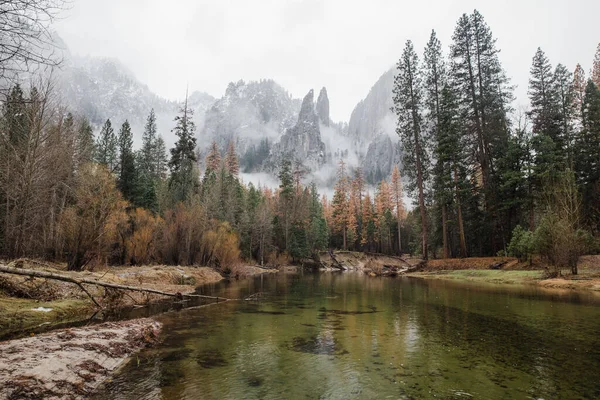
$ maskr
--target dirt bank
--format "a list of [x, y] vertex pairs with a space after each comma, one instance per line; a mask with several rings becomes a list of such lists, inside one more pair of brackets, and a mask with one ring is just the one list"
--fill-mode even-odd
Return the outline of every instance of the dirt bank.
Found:
[[332, 253], [328, 252], [324, 252], [320, 253], [319, 258], [322, 267], [329, 270], [337, 270], [358, 271], [380, 275], [387, 271], [391, 271], [399, 273], [414, 267], [422, 262], [420, 259], [408, 257], [408, 256], [399, 257], [373, 253], [368, 253], [344, 251], [337, 251]]
[[[60, 322], [72, 322], [89, 318], [97, 309], [86, 294], [74, 284], [52, 280], [19, 276], [0, 273], [0, 337], [14, 331], [26, 331], [44, 325], [50, 325]], [[76, 278], [84, 278], [125, 285], [138, 286], [174, 293], [192, 293], [198, 285], [218, 282], [224, 278], [216, 271], [206, 267], [151, 266], [135, 267], [110, 267], [98, 268], [93, 271], [74, 272], [66, 271], [63, 265], [25, 261], [16, 265], [22, 268], [58, 273]], [[104, 307], [109, 308], [137, 305], [144, 305], [165, 298], [154, 294], [115, 291], [87, 285], [87, 289]]]
[[81, 328], [66, 329], [12, 341], [0, 342], [0, 398], [13, 399], [21, 398], [50, 399], [79, 399], [86, 398], [127, 361], [128, 357], [145, 347], [157, 343], [161, 327], [161, 323], [148, 319], [108, 323]]

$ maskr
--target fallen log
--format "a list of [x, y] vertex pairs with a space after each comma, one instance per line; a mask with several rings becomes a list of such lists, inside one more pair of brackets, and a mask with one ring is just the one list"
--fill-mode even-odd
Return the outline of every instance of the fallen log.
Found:
[[0, 265], [0, 272], [17, 275], [39, 278], [51, 279], [75, 284], [86, 293], [98, 308], [103, 308], [85, 288], [82, 284], [94, 285], [112, 289], [149, 293], [170, 297], [174, 297], [180, 299], [184, 297], [205, 298], [220, 301], [238, 300], [220, 297], [192, 294], [170, 293], [154, 289], [110, 283], [83, 278], [79, 279], [64, 275], [49, 272], [18, 268], [2, 265]]

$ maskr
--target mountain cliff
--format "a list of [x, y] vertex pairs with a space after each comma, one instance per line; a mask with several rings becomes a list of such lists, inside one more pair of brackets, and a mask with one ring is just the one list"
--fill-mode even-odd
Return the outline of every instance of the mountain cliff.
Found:
[[282, 87], [272, 80], [251, 81], [247, 83], [241, 80], [236, 83], [229, 84], [223, 97], [215, 102], [206, 112], [204, 125], [199, 136], [198, 144], [201, 151], [205, 152], [212, 141], [216, 141], [220, 149], [225, 150], [230, 140], [235, 143], [237, 151], [241, 158], [242, 170], [249, 171], [259, 170], [269, 153], [272, 144], [278, 141], [287, 128], [292, 127], [297, 119], [300, 107], [300, 101], [292, 98], [290, 94]]
[[393, 88], [395, 69], [390, 69], [380, 77], [364, 99], [360, 101], [353, 111], [351, 115], [348, 127], [348, 139], [360, 152], [367, 148], [366, 153], [360, 153], [361, 165], [369, 183], [374, 184], [390, 175], [394, 165], [401, 163], [401, 153], [400, 140], [395, 131], [396, 123], [396, 118], [391, 109], [393, 105]]
[[[140, 141], [145, 121], [151, 109], [155, 110], [159, 132], [164, 136], [167, 145], [174, 144], [175, 138], [170, 131], [174, 125], [173, 120], [180, 106], [177, 102], [169, 101], [153, 93], [147, 86], [142, 83], [123, 65], [115, 59], [96, 57], [78, 57], [69, 55], [65, 60], [64, 65], [58, 76], [58, 80], [62, 101], [73, 112], [87, 117], [93, 125], [99, 126], [110, 118], [114, 126], [120, 126], [126, 119], [130, 122], [136, 143]], [[206, 93], [195, 92], [190, 95], [189, 103], [195, 112], [196, 122], [201, 125], [208, 105], [214, 103], [214, 98]]]
[[[303, 165], [309, 174], [306, 179], [314, 179], [324, 185], [331, 186], [334, 180], [337, 161], [344, 158], [350, 168], [362, 167], [368, 182], [375, 183], [389, 175], [394, 164], [401, 163], [400, 143], [395, 131], [395, 117], [391, 111], [394, 70], [390, 69], [378, 80], [366, 96], [353, 110], [349, 122], [333, 122], [330, 117], [330, 101], [326, 87], [321, 89], [316, 100], [314, 91], [310, 90], [303, 100], [295, 99], [281, 86], [271, 79], [246, 82], [242, 80], [230, 83], [221, 98], [217, 99], [203, 92], [194, 92], [189, 95], [188, 104], [194, 111], [194, 117], [197, 127], [198, 149], [201, 162], [214, 139], [223, 153], [231, 140], [235, 143], [242, 170], [247, 173], [264, 172], [276, 177], [282, 158], [288, 158]], [[117, 128], [127, 118], [132, 126], [135, 143], [139, 146], [146, 118], [152, 108], [156, 111], [158, 132], [165, 138], [167, 146], [172, 146], [176, 139], [172, 132], [173, 120], [179, 111], [180, 104], [157, 96], [116, 59], [72, 56], [68, 53], [58, 81], [63, 103], [74, 112], [88, 117], [97, 128], [109, 118]]]
[[325, 145], [321, 139], [320, 125], [322, 120], [322, 116], [318, 115], [315, 107], [313, 90], [311, 89], [303, 100], [296, 124], [287, 130], [278, 143], [273, 148], [268, 162], [267, 169], [276, 170], [285, 157], [295, 163], [300, 164], [309, 172], [316, 172], [326, 163], [326, 149]]

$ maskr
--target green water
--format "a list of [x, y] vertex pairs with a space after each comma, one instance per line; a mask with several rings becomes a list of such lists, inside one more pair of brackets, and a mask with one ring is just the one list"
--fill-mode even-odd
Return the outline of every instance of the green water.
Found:
[[555, 399], [600, 398], [600, 304], [593, 294], [569, 292], [544, 292], [532, 287], [479, 287], [448, 282], [411, 279], [370, 278], [354, 273], [332, 274], [278, 275], [202, 288], [201, 292], [239, 298], [259, 291], [268, 293], [260, 302], [232, 302], [160, 315], [157, 319], [164, 323], [165, 340], [159, 347], [145, 351], [133, 359], [98, 398], [107, 399], [416, 399], [427, 398], [458, 399]]

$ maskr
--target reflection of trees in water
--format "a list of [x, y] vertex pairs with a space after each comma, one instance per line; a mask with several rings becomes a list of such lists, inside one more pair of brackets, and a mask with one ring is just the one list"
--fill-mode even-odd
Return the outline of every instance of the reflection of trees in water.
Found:
[[[275, 397], [288, 398], [308, 396], [312, 398], [378, 397], [390, 395], [458, 397], [467, 393], [484, 398], [519, 397], [570, 397], [575, 390], [593, 397], [599, 367], [594, 363], [600, 358], [597, 334], [600, 324], [595, 307], [552, 301], [526, 289], [516, 294], [509, 291], [470, 289], [460, 285], [410, 279], [368, 279], [359, 274], [283, 275], [217, 285], [213, 294], [241, 297], [261, 290], [269, 295], [259, 302], [232, 302], [165, 316], [168, 333], [156, 365], [141, 366], [145, 373], [132, 370], [124, 381], [135, 387], [137, 378], [149, 393], [151, 386], [173, 382], [161, 389], [164, 399], [194, 397], [198, 387], [205, 398], [249, 397]], [[159, 369], [160, 378], [151, 378], [152, 368]]]

